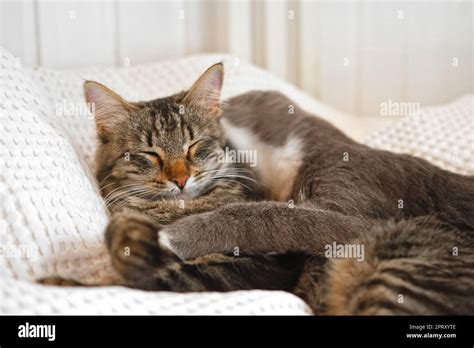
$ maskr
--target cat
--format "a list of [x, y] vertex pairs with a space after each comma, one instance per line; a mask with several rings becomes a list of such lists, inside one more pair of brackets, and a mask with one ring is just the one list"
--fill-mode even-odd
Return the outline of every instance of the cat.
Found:
[[[113, 265], [127, 286], [148, 290], [161, 290], [181, 292], [262, 289], [289, 291], [305, 300], [315, 314], [474, 314], [474, 177], [455, 174], [441, 169], [419, 158], [375, 149], [355, 142], [329, 123], [308, 113], [282, 94], [274, 91], [253, 91], [232, 98], [221, 105], [220, 96], [224, 75], [223, 65], [219, 63], [208, 68], [188, 91], [146, 102], [131, 103], [97, 82], [87, 81], [84, 86], [86, 101], [93, 106], [99, 142], [96, 154], [98, 183], [111, 215], [105, 234]], [[257, 151], [254, 165], [221, 159], [223, 150]], [[75, 282], [57, 279], [43, 282], [70, 285]], [[358, 258], [343, 253], [355, 249], [362, 251]]]

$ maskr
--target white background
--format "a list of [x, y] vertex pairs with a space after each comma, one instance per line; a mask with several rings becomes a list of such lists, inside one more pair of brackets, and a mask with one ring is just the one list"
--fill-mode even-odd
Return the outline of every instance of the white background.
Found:
[[41, 1], [20, 1], [0, 0], [0, 43], [18, 57], [24, 65], [39, 65], [57, 68], [65, 68], [92, 65], [126, 65], [174, 58], [194, 53], [213, 52], [230, 52], [269, 70], [297, 85], [322, 101], [342, 110], [362, 116], [380, 116], [380, 103], [391, 101], [400, 102], [416, 102], [423, 106], [448, 102], [458, 96], [473, 92], [473, 1], [467, 1], [258, 1]]

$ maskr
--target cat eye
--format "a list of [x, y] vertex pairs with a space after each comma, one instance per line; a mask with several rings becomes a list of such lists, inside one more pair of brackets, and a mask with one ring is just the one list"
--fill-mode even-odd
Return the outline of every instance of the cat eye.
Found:
[[160, 156], [155, 152], [141, 152], [140, 154], [143, 156], [154, 165], [160, 165], [162, 164], [162, 160]]
[[201, 141], [202, 140], [198, 140], [192, 143], [192, 144], [188, 146], [188, 151], [198, 145]]
[[187, 152], [186, 154], [188, 158], [192, 156], [194, 156], [195, 153], [197, 148], [197, 145], [203, 141], [203, 139], [198, 139], [187, 146]]

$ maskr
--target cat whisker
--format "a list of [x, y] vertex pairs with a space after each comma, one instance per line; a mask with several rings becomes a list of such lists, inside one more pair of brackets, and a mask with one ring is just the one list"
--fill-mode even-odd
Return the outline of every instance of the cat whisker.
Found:
[[105, 200], [109, 196], [114, 192], [121, 189], [128, 187], [134, 186], [138, 186], [136, 187], [143, 185], [143, 183], [141, 182], [136, 182], [128, 184], [123, 184], [109, 192], [104, 198]]
[[231, 175], [218, 175], [210, 177], [213, 179], [232, 178], [237, 178], [247, 180], [258, 185], [263, 185], [262, 183], [252, 178], [246, 176], [230, 174]]
[[111, 172], [111, 173], [106, 176], [106, 177], [101, 180], [102, 181], [98, 183], [99, 188], [102, 184], [103, 183], [111, 176], [112, 176], [113, 172]]
[[252, 191], [252, 189], [248, 186], [241, 182], [237, 180], [234, 180], [226, 178], [222, 178], [220, 179], [219, 180], [219, 181], [224, 182], [230, 182], [238, 184], [244, 187], [250, 191]]
[[148, 188], [141, 188], [143, 189], [127, 190], [126, 192], [122, 192], [118, 194], [113, 198], [106, 202], [106, 206], [108, 210], [112, 205], [116, 208], [118, 202], [123, 201], [118, 206], [122, 206], [123, 204], [127, 203], [127, 198], [143, 198], [147, 196], [154, 195], [152, 196], [156, 195], [156, 191], [152, 191]]
[[113, 191], [115, 191], [113, 194], [112, 192], [107, 195], [104, 199], [106, 203], [111, 201], [115, 199], [117, 197], [126, 193], [130, 193], [137, 192], [144, 189], [145, 188], [141, 185], [133, 184], [129, 185], [125, 185]]

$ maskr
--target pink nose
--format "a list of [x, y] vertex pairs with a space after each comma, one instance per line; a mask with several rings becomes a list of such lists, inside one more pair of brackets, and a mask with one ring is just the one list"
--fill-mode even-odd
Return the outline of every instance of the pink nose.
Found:
[[183, 189], [186, 184], [187, 180], [188, 180], [189, 176], [185, 175], [180, 177], [178, 177], [171, 180], [176, 183], [177, 186], [181, 189]]

